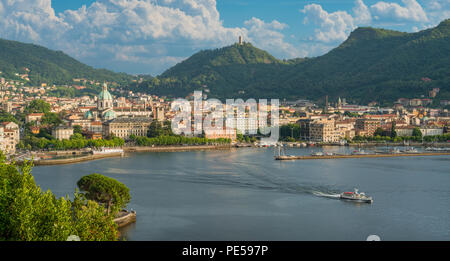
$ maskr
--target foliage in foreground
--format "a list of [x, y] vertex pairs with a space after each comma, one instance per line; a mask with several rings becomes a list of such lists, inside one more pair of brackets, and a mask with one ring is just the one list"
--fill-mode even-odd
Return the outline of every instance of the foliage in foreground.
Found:
[[0, 163], [0, 240], [21, 241], [65, 241], [71, 235], [76, 235], [83, 241], [101, 241], [105, 240], [110, 241], [117, 240], [118, 236], [117, 226], [113, 220], [113, 215], [108, 215], [105, 211], [104, 207], [93, 201], [87, 200], [83, 195], [76, 192], [72, 202], [67, 196], [58, 198], [50, 191], [43, 192], [39, 186], [37, 186], [31, 173], [32, 169], [32, 163], [26, 162], [20, 167], [13, 163], [9, 164], [5, 162], [4, 156], [1, 156]]

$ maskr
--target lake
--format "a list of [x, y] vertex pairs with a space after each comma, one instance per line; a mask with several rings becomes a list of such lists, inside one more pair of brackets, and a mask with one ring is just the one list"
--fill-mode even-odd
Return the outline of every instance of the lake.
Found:
[[[308, 160], [279, 162], [273, 159], [275, 149], [259, 148], [243, 148], [227, 150], [131, 154], [122, 158], [110, 158], [71, 165], [41, 166], [33, 168], [34, 179], [44, 190], [49, 189], [58, 196], [73, 195], [77, 182], [82, 176], [92, 173], [100, 173], [121, 181], [130, 188], [132, 199], [127, 208], [137, 211], [137, 222], [122, 231], [127, 240], [234, 240], [365, 240], [370, 235], [377, 235], [383, 240], [450, 240], [450, 156]], [[336, 195], [344, 191], [351, 191], [356, 187], [375, 199], [373, 204], [347, 202], [337, 199]], [[322, 148], [290, 148], [287, 154], [306, 155]], [[324, 150], [331, 152], [348, 153], [349, 147], [331, 147]]]

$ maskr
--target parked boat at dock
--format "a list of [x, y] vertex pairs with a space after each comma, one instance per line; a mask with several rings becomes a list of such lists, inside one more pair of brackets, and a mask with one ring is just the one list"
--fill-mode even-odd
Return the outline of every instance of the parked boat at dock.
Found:
[[124, 152], [124, 150], [120, 148], [102, 148], [98, 150], [92, 150], [92, 154], [95, 155], [113, 154], [119, 154], [119, 153], [123, 154]]
[[401, 151], [404, 153], [419, 153], [419, 151], [413, 147], [409, 148], [405, 150]]
[[370, 153], [366, 152], [363, 150], [356, 150], [352, 152], [352, 155], [370, 155]]

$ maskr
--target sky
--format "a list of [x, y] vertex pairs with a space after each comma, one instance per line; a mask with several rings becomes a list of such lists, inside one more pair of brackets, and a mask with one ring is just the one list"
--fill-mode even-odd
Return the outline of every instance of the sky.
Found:
[[240, 36], [257, 47], [265, 50], [281, 60], [300, 57], [312, 57], [322, 55], [341, 44], [356, 27], [367, 26], [410, 32], [415, 32], [436, 26], [443, 20], [450, 18], [450, 0], [326, 0], [318, 1], [296, 0], [0, 0], [0, 38], [38, 44], [54, 50], [60, 50], [84, 63], [99, 68], [104, 68], [119, 72], [157, 75], [200, 50], [219, 48], [235, 43]]

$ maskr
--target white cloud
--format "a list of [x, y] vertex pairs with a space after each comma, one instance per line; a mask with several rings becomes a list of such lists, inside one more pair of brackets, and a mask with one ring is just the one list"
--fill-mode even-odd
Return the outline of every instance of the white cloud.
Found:
[[304, 23], [309, 23], [315, 25], [314, 36], [309, 39], [319, 42], [336, 45], [345, 40], [353, 29], [359, 26], [369, 26], [389, 28], [400, 30], [411, 30], [414, 32], [435, 26], [445, 19], [450, 19], [450, 0], [424, 0], [424, 4], [423, 8], [416, 0], [401, 0], [402, 4], [391, 1], [392, 2], [379, 1], [369, 7], [365, 4], [363, 0], [356, 0], [351, 14], [345, 11], [326, 12], [321, 5], [315, 4], [311, 4], [307, 5], [300, 11], [305, 14]]
[[372, 18], [371, 12], [362, 0], [356, 0], [353, 9], [353, 16], [345, 11], [338, 11], [329, 13], [323, 9], [321, 5], [315, 4], [311, 4], [307, 5], [300, 11], [305, 14], [304, 23], [312, 23], [318, 26], [315, 30], [315, 40], [327, 43], [340, 41], [344, 41], [350, 33], [353, 30], [358, 26], [371, 24]]
[[450, 18], [450, 0], [431, 0], [427, 2], [427, 3], [424, 7], [428, 15], [430, 21], [427, 27], [431, 27], [435, 26], [441, 22], [442, 20]]
[[0, 9], [4, 14], [0, 21], [0, 37], [39, 44], [54, 49], [60, 49], [72, 56], [97, 67], [101, 67], [107, 64], [111, 69], [142, 73], [159, 73], [181, 59], [197, 50], [228, 45], [237, 41], [239, 34], [259, 47], [272, 51], [282, 57], [292, 57], [297, 53], [294, 47], [284, 41], [284, 35], [279, 32], [288, 26], [275, 20], [269, 23], [256, 18], [247, 21], [243, 27], [224, 27], [216, 6], [216, 0], [161, 0], [157, 2], [152, 0], [98, 0], [90, 5], [74, 10], [68, 10], [56, 15], [51, 5], [51, 0], [0, 0]]
[[355, 16], [354, 19], [356, 24], [361, 25], [369, 25], [372, 20], [372, 16], [369, 9], [367, 5], [366, 6], [362, 0], [357, 0], [355, 3], [355, 8], [354, 6], [353, 11]]
[[427, 22], [428, 18], [426, 13], [423, 9], [421, 5], [415, 0], [402, 0], [404, 6], [402, 6], [397, 3], [389, 3], [381, 1], [371, 6], [373, 12], [379, 19], [388, 18], [400, 20], [403, 20], [419, 22]]
[[322, 6], [315, 4], [306, 5], [302, 11], [305, 14], [304, 23], [308, 23], [311, 22], [317, 25], [321, 28], [315, 30], [315, 39], [322, 42], [328, 42], [341, 41], [345, 40], [350, 32], [355, 28], [354, 23], [353, 17], [344, 11], [338, 11], [330, 13], [322, 9]]
[[277, 30], [282, 30], [288, 27], [288, 25], [279, 22], [275, 20], [269, 23], [264, 23], [266, 22], [254, 17], [249, 20], [244, 22], [247, 30], [247, 35], [257, 43], [259, 47], [265, 50], [269, 50], [274, 55], [279, 57], [290, 58], [298, 57], [301, 53], [292, 45], [284, 41], [284, 34], [283, 34]]

